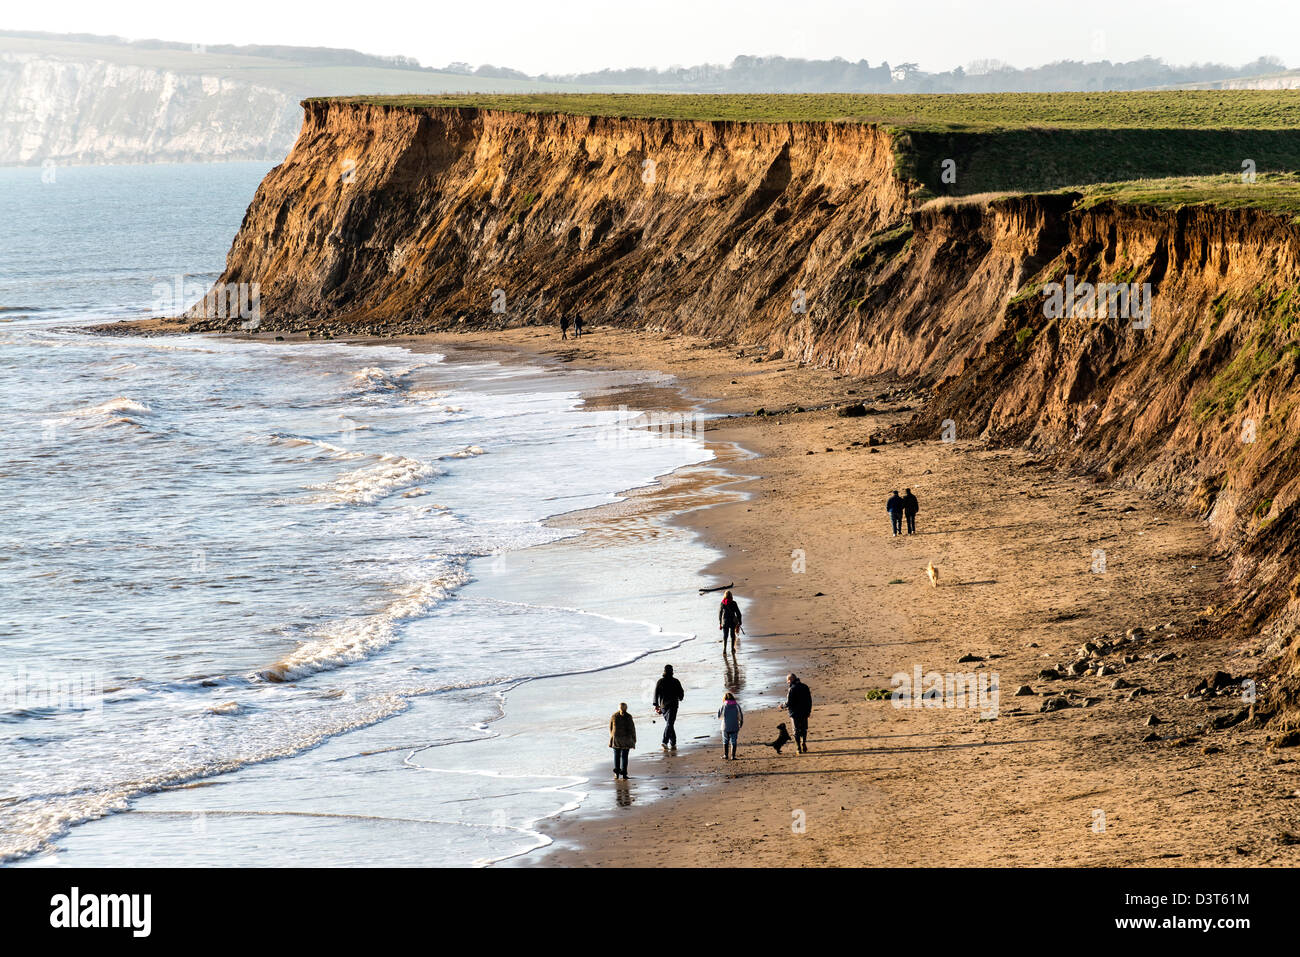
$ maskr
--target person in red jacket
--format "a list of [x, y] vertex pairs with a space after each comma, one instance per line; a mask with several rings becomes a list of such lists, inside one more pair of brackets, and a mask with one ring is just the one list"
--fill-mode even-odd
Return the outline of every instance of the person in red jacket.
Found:
[[730, 650], [734, 653], [738, 633], [742, 624], [742, 614], [730, 590], [724, 594], [719, 610], [719, 628], [723, 631], [724, 655], [728, 649], [728, 643], [730, 643]]

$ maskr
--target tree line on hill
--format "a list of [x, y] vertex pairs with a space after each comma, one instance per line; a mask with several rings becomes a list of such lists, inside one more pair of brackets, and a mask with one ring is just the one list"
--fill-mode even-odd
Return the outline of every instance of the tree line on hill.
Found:
[[927, 73], [911, 62], [892, 65], [886, 60], [873, 67], [865, 58], [854, 62], [843, 59], [813, 60], [775, 56], [738, 56], [728, 65], [703, 64], [689, 67], [610, 69], [586, 73], [538, 76], [537, 80], [590, 87], [642, 87], [663, 91], [736, 93], [749, 92], [790, 93], [860, 92], [865, 93], [957, 93], [1094, 91], [1111, 90], [1117, 91], [1217, 81], [1230, 78], [1265, 75], [1287, 70], [1283, 60], [1270, 55], [1240, 66], [1210, 63], [1173, 66], [1151, 56], [1126, 62], [1065, 60], [1022, 70], [995, 60], [979, 60], [946, 72]]

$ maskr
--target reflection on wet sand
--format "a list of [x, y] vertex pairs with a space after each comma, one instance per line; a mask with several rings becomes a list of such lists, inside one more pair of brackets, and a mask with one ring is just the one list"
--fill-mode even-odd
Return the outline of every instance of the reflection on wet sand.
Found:
[[586, 541], [593, 545], [639, 544], [655, 540], [665, 533], [664, 516], [669, 515], [674, 523], [683, 513], [743, 499], [746, 493], [725, 487], [746, 480], [732, 469], [733, 465], [752, 456], [731, 443], [710, 443], [706, 445], [715, 457], [708, 463], [685, 467], [658, 479], [659, 484], [626, 492], [622, 501], [587, 510], [567, 513], [547, 522], [554, 527], [579, 527], [584, 529]]
[[725, 686], [727, 690], [736, 695], [745, 687], [744, 671], [740, 663], [737, 655], [733, 653], [728, 658], [728, 652], [724, 650], [725, 680]]

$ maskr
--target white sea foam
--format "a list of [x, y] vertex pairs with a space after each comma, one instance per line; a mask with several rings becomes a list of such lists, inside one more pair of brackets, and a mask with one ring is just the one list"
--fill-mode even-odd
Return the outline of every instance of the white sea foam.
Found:
[[269, 436], [267, 440], [270, 444], [290, 448], [313, 448], [321, 450], [327, 453], [332, 457], [342, 460], [353, 460], [367, 457], [367, 453], [346, 449], [320, 440], [294, 435], [276, 433]]
[[375, 366], [367, 366], [353, 373], [352, 378], [357, 385], [359, 391], [363, 393], [393, 393], [403, 391], [407, 388], [406, 378], [419, 366], [394, 369], [386, 369]]
[[65, 414], [71, 418], [91, 418], [127, 414], [134, 414], [139, 415], [150, 414], [152, 410], [147, 405], [125, 397], [119, 396], [97, 405], [82, 407], [71, 411]]
[[344, 473], [330, 482], [307, 486], [309, 490], [323, 493], [306, 500], [314, 503], [353, 505], [372, 504], [397, 491], [408, 488], [439, 472], [429, 463], [400, 455], [382, 454], [376, 463]]
[[275, 682], [292, 681], [318, 672], [335, 669], [361, 660], [388, 646], [397, 639], [398, 627], [403, 623], [425, 615], [468, 580], [463, 560], [456, 560], [445, 574], [431, 580], [403, 589], [387, 607], [375, 614], [345, 619], [327, 626], [312, 638], [302, 643], [292, 653], [257, 675], [263, 679]]
[[[142, 419], [152, 414], [150, 407], [142, 403], [123, 396], [119, 396], [99, 404], [81, 407], [62, 414], [61, 424], [77, 424], [82, 428], [98, 429], [125, 426], [144, 432], [146, 427]], [[61, 420], [52, 420], [59, 424]]]
[[456, 414], [464, 413], [465, 409], [461, 406], [447, 404], [440, 401], [446, 398], [447, 392], [439, 390], [426, 390], [419, 389], [406, 392], [406, 398], [426, 404], [430, 410]]
[[477, 445], [469, 445], [455, 452], [444, 455], [439, 458], [444, 459], [461, 459], [473, 457], [485, 454], [485, 450]]

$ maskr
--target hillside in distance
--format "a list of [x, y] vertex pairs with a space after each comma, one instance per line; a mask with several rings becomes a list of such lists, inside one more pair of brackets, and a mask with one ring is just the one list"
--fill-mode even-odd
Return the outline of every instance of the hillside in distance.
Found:
[[440, 73], [343, 50], [314, 50], [299, 48], [227, 48], [185, 44], [131, 43], [99, 37], [0, 34], [0, 166], [224, 160], [279, 161], [290, 149], [299, 127], [300, 101], [305, 96], [350, 93], [428, 93], [483, 90], [501, 91], [549, 89], [553, 86], [506, 76]]
[[581, 74], [531, 76], [505, 66], [452, 63], [440, 68], [423, 67], [408, 57], [378, 57], [350, 50], [263, 45], [238, 46], [0, 31], [0, 165], [227, 160], [277, 161], [289, 152], [298, 124], [298, 101], [306, 97], [364, 94], [373, 95], [566, 93], [828, 94], [901, 94], [1124, 90], [1184, 84], [1216, 85], [1285, 70], [1282, 60], [1266, 57], [1238, 67], [1215, 63], [1176, 67], [1148, 57], [1127, 63], [1064, 61], [1022, 71], [988, 59], [943, 73], [929, 73], [907, 63], [741, 56], [729, 63], [665, 69], [620, 69]]

